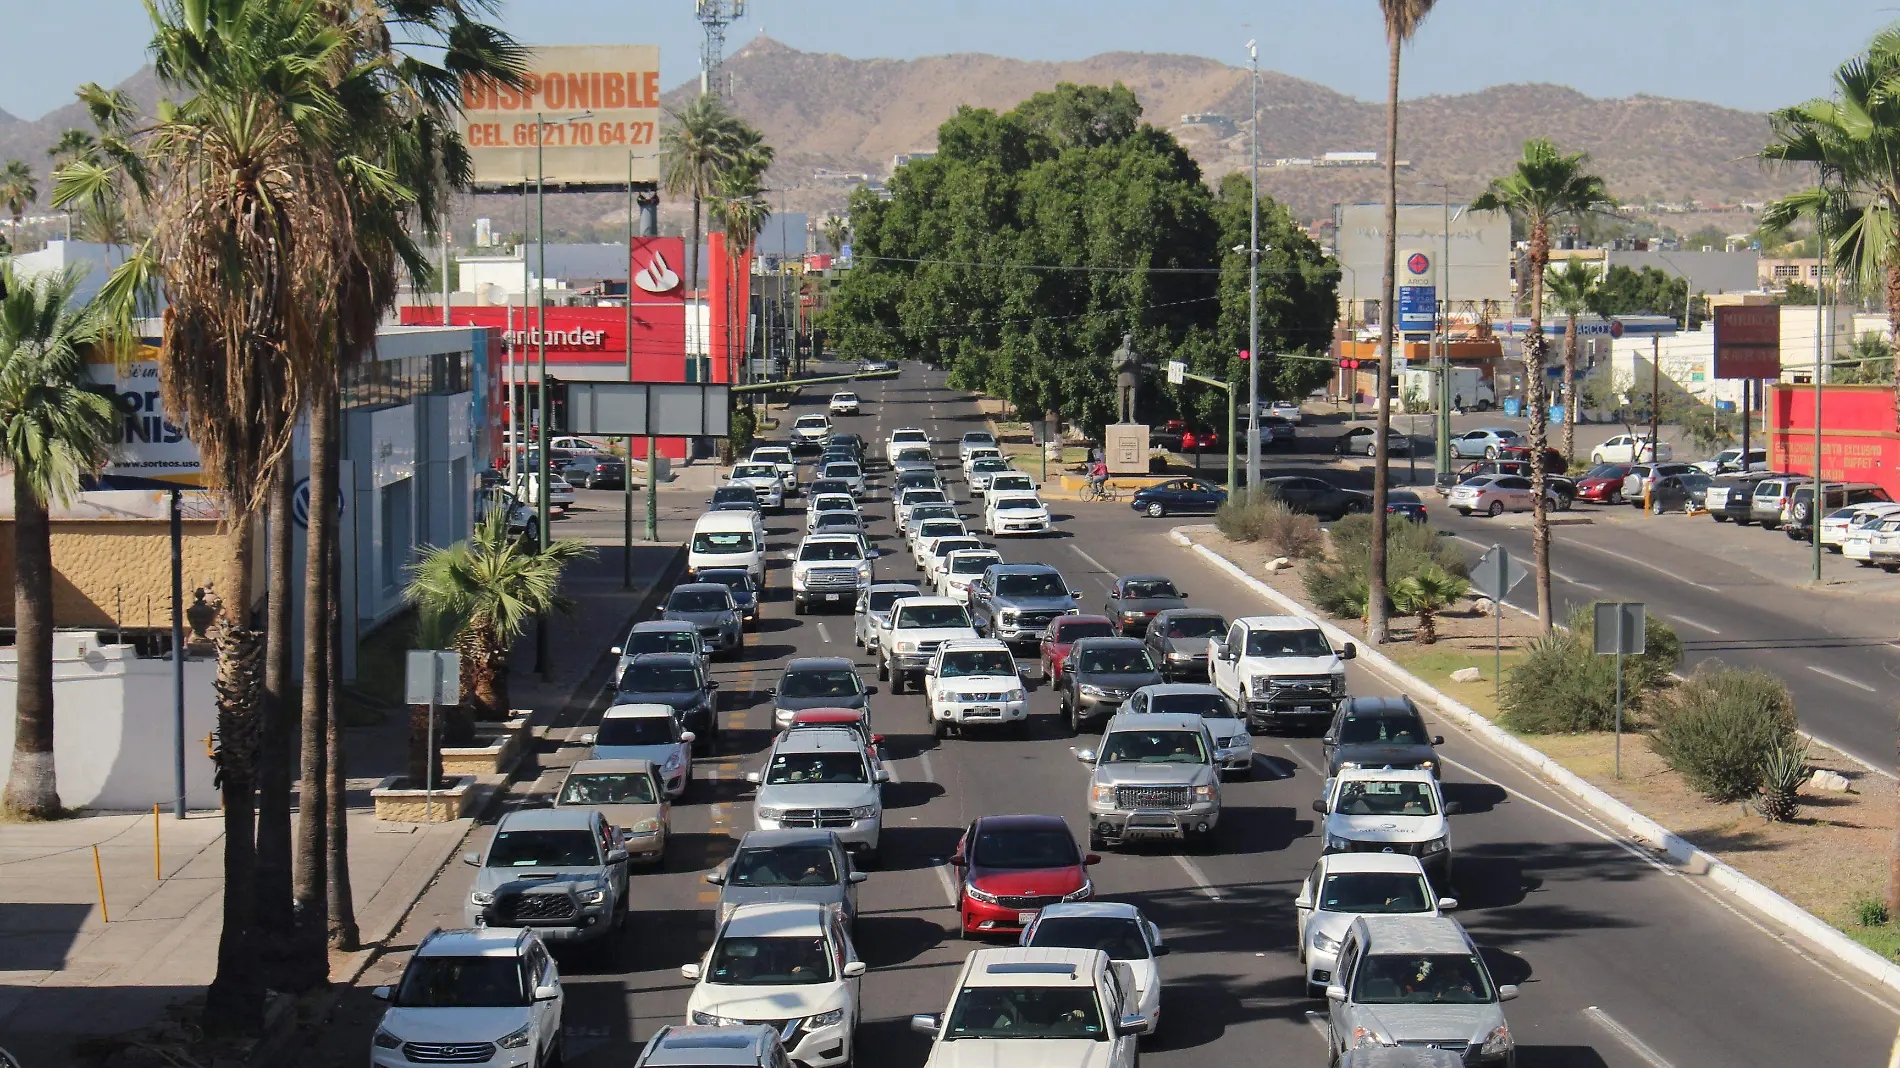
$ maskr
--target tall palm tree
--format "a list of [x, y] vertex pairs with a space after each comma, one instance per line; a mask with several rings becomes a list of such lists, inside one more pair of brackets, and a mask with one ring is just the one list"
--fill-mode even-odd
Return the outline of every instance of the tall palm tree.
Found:
[[691, 196], [693, 207], [687, 285], [689, 292], [699, 287], [699, 245], [701, 240], [703, 202], [714, 193], [719, 176], [733, 158], [735, 120], [717, 95], [708, 93], [701, 95], [681, 110], [668, 112], [673, 121], [661, 134], [662, 186], [670, 196]]
[[53, 574], [48, 505], [66, 501], [78, 489], [80, 476], [98, 470], [116, 437], [116, 411], [104, 396], [87, 388], [86, 350], [99, 339], [99, 322], [90, 307], [73, 304], [77, 274], [48, 274], [25, 280], [8, 268], [0, 272], [0, 460], [12, 470], [14, 503], [14, 620], [18, 666], [15, 738], [10, 774], [0, 807], [29, 817], [51, 817], [60, 810], [54, 762], [53, 623]]
[[848, 217], [833, 214], [827, 217], [823, 224], [823, 235], [834, 254], [841, 254], [844, 246], [850, 240], [850, 225]]
[[1384, 232], [1385, 239], [1377, 409], [1377, 429], [1372, 510], [1373, 526], [1369, 564], [1369, 590], [1366, 638], [1375, 646], [1387, 640], [1388, 603], [1386, 565], [1387, 548], [1388, 438], [1391, 424], [1390, 391], [1396, 323], [1397, 161], [1401, 53], [1435, 5], [1437, 0], [1379, 0], [1388, 46], [1388, 94], [1386, 120], [1386, 206]]
[[1524, 347], [1530, 439], [1533, 507], [1532, 533], [1539, 620], [1546, 633], [1554, 626], [1549, 559], [1549, 535], [1546, 466], [1542, 461], [1548, 438], [1548, 406], [1545, 370], [1547, 341], [1542, 331], [1545, 277], [1549, 259], [1551, 226], [1561, 218], [1611, 209], [1612, 205], [1601, 177], [1587, 171], [1587, 154], [1563, 155], [1548, 139], [1538, 138], [1525, 142], [1522, 156], [1509, 174], [1491, 181], [1487, 190], [1470, 205], [1473, 211], [1505, 211], [1524, 224], [1528, 239], [1527, 269], [1530, 282], [1530, 327]]
[[[749, 311], [738, 306], [739, 273], [746, 256], [772, 211], [757, 174], [744, 169], [735, 169], [723, 177], [716, 209], [724, 228], [726, 253], [728, 258], [725, 332], [729, 365], [727, 371], [729, 381], [736, 381], [744, 357], [745, 329]], [[735, 431], [724, 442], [730, 458], [749, 442], [754, 424], [750, 400], [736, 392], [730, 398]]]
[[[119, 90], [108, 90], [95, 83], [85, 83], [75, 93], [88, 112], [98, 134], [70, 128], [48, 152], [54, 159], [55, 205], [74, 211], [73, 232], [85, 240], [107, 243], [130, 243], [134, 236], [124, 183], [142, 173], [132, 162], [136, 154], [128, 139], [137, 121], [136, 105], [127, 93]], [[70, 186], [69, 173], [98, 175], [100, 180], [89, 185], [90, 194], [80, 198], [58, 196], [63, 177]]]
[[1575, 380], [1580, 316], [1597, 309], [1600, 280], [1596, 272], [1580, 260], [1570, 259], [1561, 270], [1552, 268], [1546, 280], [1546, 291], [1552, 307], [1566, 317], [1561, 400], [1564, 410], [1564, 419], [1561, 451], [1567, 460], [1574, 462], [1574, 436], [1576, 421], [1576, 399]]
[[17, 241], [25, 210], [38, 200], [39, 190], [37, 180], [29, 164], [19, 159], [10, 159], [0, 170], [0, 207], [4, 207], [13, 220], [13, 237]]

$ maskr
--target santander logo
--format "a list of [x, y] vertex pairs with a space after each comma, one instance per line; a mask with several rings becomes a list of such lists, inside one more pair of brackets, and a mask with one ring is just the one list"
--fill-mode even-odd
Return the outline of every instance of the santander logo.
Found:
[[650, 260], [646, 267], [634, 274], [633, 283], [646, 292], [657, 294], [669, 292], [680, 284], [680, 276], [672, 270], [661, 252], [656, 249], [651, 252]]

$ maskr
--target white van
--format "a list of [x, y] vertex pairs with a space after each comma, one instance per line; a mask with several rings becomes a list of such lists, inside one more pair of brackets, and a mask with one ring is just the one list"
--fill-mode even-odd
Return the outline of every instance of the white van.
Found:
[[765, 537], [762, 522], [756, 510], [710, 512], [702, 515], [696, 523], [689, 546], [688, 569], [691, 574], [713, 568], [743, 568], [751, 573], [754, 583], [762, 588], [765, 580]]

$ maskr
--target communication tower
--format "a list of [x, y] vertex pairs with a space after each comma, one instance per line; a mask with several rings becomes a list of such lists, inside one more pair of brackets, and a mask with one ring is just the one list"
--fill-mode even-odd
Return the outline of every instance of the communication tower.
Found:
[[695, 0], [697, 17], [704, 29], [704, 39], [702, 47], [702, 68], [701, 93], [723, 94], [727, 87], [721, 76], [726, 28], [744, 16], [746, 4], [744, 0]]

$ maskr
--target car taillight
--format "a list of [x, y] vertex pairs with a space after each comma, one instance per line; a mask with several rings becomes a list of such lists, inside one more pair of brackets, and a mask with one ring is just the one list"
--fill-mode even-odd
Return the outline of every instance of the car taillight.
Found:
[[1183, 448], [1191, 449], [1195, 447], [1196, 443], [1196, 436], [1191, 432], [1187, 432], [1183, 434], [1182, 441]]

